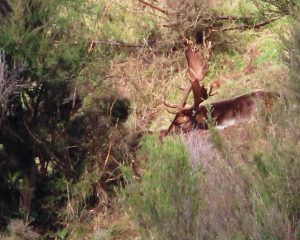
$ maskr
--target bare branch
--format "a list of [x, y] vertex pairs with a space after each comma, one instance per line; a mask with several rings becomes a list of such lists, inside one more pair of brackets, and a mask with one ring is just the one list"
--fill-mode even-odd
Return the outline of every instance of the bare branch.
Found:
[[228, 15], [217, 15], [210, 17], [206, 19], [204, 17], [204, 20], [236, 20], [234, 21], [240, 20], [244, 21], [248, 20], [252, 18], [251, 16], [234, 16], [230, 15], [232, 16]]
[[167, 15], [169, 15], [169, 12], [161, 8], [151, 4], [143, 0], [138, 0], [139, 2], [149, 7], [154, 9]]
[[122, 41], [110, 40], [94, 40], [93, 42], [96, 46], [97, 44], [100, 45], [106, 45], [115, 46], [124, 47], [135, 48], [139, 48], [143, 46], [141, 45], [133, 44], [121, 42]]
[[277, 16], [270, 19], [265, 20], [255, 24], [251, 25], [243, 24], [245, 25], [240, 25], [232, 27], [224, 28], [220, 30], [222, 31], [239, 30], [243, 31], [249, 29], [254, 29], [259, 28], [268, 24], [274, 21], [279, 19], [280, 18], [284, 16], [281, 15], [279, 16]]
[[0, 124], [3, 119], [3, 118], [6, 114], [8, 110], [9, 101], [9, 97], [14, 93], [19, 93], [17, 92], [21, 87], [25, 87], [20, 84], [21, 83], [20, 74], [24, 71], [26, 70], [26, 64], [22, 62], [19, 63], [14, 66], [14, 69], [8, 71], [4, 52], [0, 50]]
[[39, 144], [42, 144], [42, 141], [35, 136], [30, 129], [25, 121], [25, 119], [23, 122], [26, 129], [29, 134], [33, 139], [33, 140]]
[[16, 82], [11, 81], [11, 79], [9, 79], [6, 61], [5, 58], [5, 53], [2, 51], [0, 51], [0, 109], [1, 119], [7, 110], [7, 106], [9, 95], [13, 92], [16, 87]]

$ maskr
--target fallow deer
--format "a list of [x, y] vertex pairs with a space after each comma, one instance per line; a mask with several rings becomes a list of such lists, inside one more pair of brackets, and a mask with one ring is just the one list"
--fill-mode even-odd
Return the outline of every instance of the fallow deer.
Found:
[[[218, 128], [224, 128], [246, 122], [255, 117], [255, 114], [260, 105], [269, 109], [273, 104], [274, 100], [278, 99], [278, 94], [270, 92], [261, 91], [255, 91], [235, 98], [211, 103], [210, 105], [200, 105], [204, 100], [208, 99], [211, 94], [212, 87], [215, 83], [211, 87], [209, 92], [202, 83], [200, 86], [200, 82], [204, 79], [207, 66], [202, 56], [200, 56], [198, 50], [192, 42], [187, 41], [186, 45], [185, 54], [188, 65], [188, 70], [190, 83], [190, 87], [189, 91], [186, 91], [182, 101], [178, 112], [176, 112], [176, 116], [168, 129], [165, 133], [166, 136], [171, 133], [180, 131], [185, 133], [195, 129], [208, 129], [207, 120], [209, 116], [215, 121], [215, 126]], [[194, 103], [193, 107], [184, 107], [191, 88], [194, 99]]]
[[216, 128], [222, 129], [234, 125], [236, 125], [247, 122], [255, 117], [255, 115], [260, 107], [270, 109], [274, 103], [275, 100], [279, 98], [278, 94], [271, 92], [260, 91], [256, 91], [238, 97], [226, 100], [214, 102], [209, 105], [201, 105], [195, 112], [191, 109], [184, 110], [176, 115], [176, 116], [166, 133], [167, 134], [174, 132], [181, 132], [185, 133], [193, 130], [194, 129], [208, 129], [207, 120], [209, 117], [209, 113], [211, 118], [215, 123]]

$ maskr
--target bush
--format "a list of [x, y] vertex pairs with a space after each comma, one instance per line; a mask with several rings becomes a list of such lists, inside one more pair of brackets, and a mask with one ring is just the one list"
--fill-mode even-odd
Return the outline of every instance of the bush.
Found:
[[[29, 226], [25, 225], [23, 221], [19, 219], [12, 219], [8, 227], [8, 236], [4, 236], [0, 239], [7, 240], [35, 240], [40, 239], [40, 235], [34, 232]], [[1, 234], [0, 236], [1, 238]]]
[[126, 178], [128, 185], [123, 192], [124, 202], [130, 214], [139, 227], [142, 235], [146, 239], [179, 239], [183, 240], [198, 239], [202, 239], [199, 229], [203, 228], [200, 216], [204, 204], [201, 200], [200, 195], [199, 172], [191, 167], [189, 164], [187, 152], [179, 139], [168, 138], [162, 143], [157, 139], [153, 137], [146, 137], [143, 142], [140, 156], [143, 155], [146, 160], [145, 166], [143, 166], [142, 176], [140, 181], [130, 177]]
[[0, 193], [8, 197], [0, 198], [0, 222], [5, 226], [11, 217], [23, 218], [25, 225], [29, 222], [40, 226], [45, 230], [51, 229], [55, 230], [63, 225], [60, 212], [68, 199], [67, 190], [67, 183], [75, 187], [76, 183], [95, 169], [100, 173], [97, 178], [86, 178], [84, 188], [74, 194], [74, 199], [80, 199], [80, 210], [85, 206], [86, 198], [92, 193], [92, 184], [96, 182], [104, 183], [107, 191], [112, 190], [111, 186], [120, 180], [119, 163], [128, 160], [126, 144], [121, 143], [121, 137], [126, 134], [123, 125], [128, 116], [130, 105], [129, 99], [114, 96], [103, 91], [99, 99], [94, 99], [83, 108], [83, 103], [87, 102], [88, 96], [92, 95], [91, 90], [87, 96], [81, 93], [87, 91], [90, 79], [84, 74], [92, 75], [88, 66], [95, 61], [93, 53], [89, 53], [88, 48], [92, 33], [89, 27], [87, 19], [96, 17], [92, 11], [95, 1], [86, 2], [78, 0], [70, 1], [13, 0], [0, 2], [0, 21], [1, 25], [0, 38], [0, 161], [1, 168], [0, 185]]

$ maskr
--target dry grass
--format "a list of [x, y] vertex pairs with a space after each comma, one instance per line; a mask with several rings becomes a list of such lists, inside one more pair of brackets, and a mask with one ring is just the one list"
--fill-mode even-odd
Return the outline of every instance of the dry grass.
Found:
[[[146, 48], [141, 48], [133, 52], [126, 57], [121, 59], [116, 58], [111, 61], [110, 72], [106, 82], [116, 91], [121, 95], [129, 97], [132, 103], [132, 113], [128, 123], [129, 128], [135, 130], [139, 129], [157, 131], [165, 129], [169, 126], [173, 116], [166, 111], [163, 101], [174, 103], [179, 102], [182, 94], [178, 87], [187, 86], [188, 82], [185, 59], [183, 49], [166, 53], [154, 52]], [[277, 37], [276, 32], [282, 31], [284, 25], [277, 28], [275, 33], [269, 30], [255, 31], [250, 30], [244, 33], [228, 34], [227, 38], [232, 40], [227, 47], [230, 50], [221, 52], [217, 51], [213, 53], [208, 74], [205, 80], [205, 85], [217, 80], [221, 82], [221, 86], [216, 95], [208, 100], [211, 101], [233, 97], [259, 89], [282, 92], [282, 83], [287, 79], [287, 70], [280, 61], [279, 52], [280, 47], [276, 41]]]
[[88, 240], [116, 240], [135, 239], [139, 239], [139, 234], [136, 228], [130, 220], [126, 214], [121, 206], [116, 202], [111, 204], [110, 208], [105, 211], [101, 208], [87, 209], [81, 212], [80, 216], [75, 216], [71, 219], [67, 220], [66, 228], [68, 232], [68, 239], [73, 240], [81, 239]]
[[[180, 95], [180, 91], [178, 87], [186, 84], [187, 80], [185, 76], [185, 70], [184, 55], [180, 52], [171, 53], [167, 56], [161, 53], [157, 54], [147, 50], [143, 49], [138, 52], [129, 56], [126, 61], [118, 62], [117, 60], [113, 61], [111, 66], [112, 74], [109, 79], [109, 81], [114, 83], [111, 87], [121, 95], [128, 97], [132, 103], [132, 112], [128, 124], [130, 128], [135, 130], [140, 129], [149, 129], [152, 123], [157, 125], [161, 128], [167, 128], [170, 121], [170, 115], [165, 112], [164, 101], [175, 101]], [[157, 118], [160, 123], [153, 123]], [[161, 130], [156, 128], [151, 130]]]
[[[243, 239], [244, 234], [258, 240], [263, 236], [262, 229], [262, 224], [266, 225], [272, 236], [279, 236], [283, 239], [288, 236], [289, 223], [274, 205], [266, 205], [263, 201], [259, 202], [261, 192], [250, 184], [258, 184], [257, 175], [253, 170], [252, 157], [257, 149], [264, 151], [268, 145], [261, 130], [262, 124], [251, 123], [226, 129], [221, 133], [222, 145], [217, 149], [209, 134], [197, 136], [197, 132], [184, 140], [188, 148], [193, 166], [201, 165], [204, 169], [205, 175], [201, 196], [203, 196], [207, 206], [202, 219], [205, 227], [211, 230], [212, 235], [220, 239]], [[132, 110], [127, 126], [131, 131], [142, 130], [158, 131], [168, 128], [173, 116], [165, 111], [163, 101], [178, 102], [181, 97], [181, 91], [177, 88], [188, 84], [184, 54], [182, 49], [163, 53], [149, 48], [145, 45], [124, 55], [115, 57], [110, 63], [110, 69], [105, 81], [108, 86], [122, 96], [128, 97], [132, 104]], [[205, 80], [206, 84], [220, 78], [222, 84], [216, 96], [212, 97], [209, 101], [237, 96], [258, 89], [282, 92], [282, 85], [287, 77], [287, 70], [280, 61], [279, 53], [280, 47], [273, 42], [277, 40], [276, 32], [282, 31], [282, 27], [279, 23], [279, 27], [274, 27], [275, 31], [269, 29], [239, 33], [234, 32], [225, 37], [231, 41], [227, 46], [227, 50], [214, 52], [210, 64], [210, 72]], [[114, 222], [124, 224], [129, 222], [122, 217], [114, 216], [106, 222], [101, 215], [94, 225], [102, 233], [106, 233], [113, 228]], [[136, 238], [134, 227], [130, 226], [128, 230], [131, 235]], [[165, 41], [159, 38], [158, 46], [163, 46]], [[274, 233], [271, 225], [278, 226]], [[161, 27], [161, 21], [156, 24]], [[173, 36], [166, 40], [167, 43]], [[259, 211], [264, 213], [260, 216]]]
[[204, 173], [204, 180], [201, 181], [201, 189], [204, 191], [199, 194], [206, 203], [206, 207], [203, 213], [203, 222], [207, 227], [212, 236], [216, 235], [218, 239], [244, 239], [247, 235], [252, 239], [263, 239], [267, 237], [283, 239], [290, 239], [291, 235], [291, 223], [284, 211], [271, 201], [265, 200], [268, 194], [264, 188], [263, 180], [258, 172], [257, 172], [253, 158], [258, 150], [263, 153], [270, 150], [269, 142], [262, 131], [263, 124], [268, 128], [266, 132], [272, 131], [272, 125], [265, 125], [262, 120], [256, 120], [260, 124], [252, 122], [238, 126], [230, 127], [219, 132], [197, 131], [182, 137], [190, 156], [190, 161], [194, 168], [200, 167]]
[[8, 227], [8, 233], [9, 234], [5, 235], [0, 234], [0, 239], [3, 240], [35, 240], [40, 239], [41, 235], [35, 232], [34, 232], [32, 228], [27, 225], [25, 225], [23, 221], [20, 219], [12, 219]]

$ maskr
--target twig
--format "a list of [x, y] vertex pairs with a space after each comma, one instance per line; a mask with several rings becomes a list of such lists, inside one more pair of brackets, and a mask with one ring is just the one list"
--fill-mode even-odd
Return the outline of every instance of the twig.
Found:
[[23, 122], [25, 127], [27, 131], [30, 135], [37, 143], [42, 144], [42, 141], [40, 140], [35, 136], [34, 135], [29, 128], [25, 121], [25, 119]]
[[120, 179], [123, 175], [122, 173], [116, 176], [111, 177], [113, 178], [107, 178], [109, 179], [105, 180], [105, 183], [108, 183], [112, 181]]
[[[210, 16], [208, 17], [202, 16], [198, 16], [197, 19], [202, 19], [202, 20], [207, 22], [214, 21], [221, 21], [225, 20], [232, 21], [241, 21], [245, 22], [250, 20], [254, 17], [248, 16], [241, 17], [237, 16], [218, 15], [214, 16]], [[285, 15], [280, 15], [267, 20], [260, 22], [256, 24], [252, 25], [245, 24], [232, 27], [225, 28], [221, 29], [221, 31], [240, 30], [244, 30], [254, 28], [258, 28], [268, 24], [284, 16]], [[173, 22], [175, 23], [163, 24], [162, 25], [163, 27], [172, 28], [177, 26], [183, 23], [184, 22]], [[191, 28], [195, 25], [193, 24], [188, 28]], [[214, 29], [214, 31], [218, 31], [218, 29]]]
[[153, 5], [143, 0], [138, 0], [139, 2], [149, 7], [154, 9], [167, 15], [169, 15], [169, 12], [159, 7]]
[[207, 17], [209, 18], [204, 18], [204, 20], [241, 20], [245, 21], [250, 19], [253, 17], [249, 16], [237, 16], [221, 15], [215, 15], [217, 16]]
[[119, 98], [115, 98], [110, 108], [109, 112], [109, 116], [111, 119], [112, 115], [112, 111], [115, 104], [118, 99]]
[[[94, 30], [96, 27], [98, 22], [100, 25], [103, 21], [105, 16], [109, 10], [114, 0], [110, 0], [107, 4], [99, 21], [99, 18], [96, 18], [94, 25]], [[91, 41], [88, 51], [88, 53], [91, 53], [95, 45], [93, 41]], [[95, 37], [99, 31], [98, 29], [96, 32], [95, 30], [94, 37], [92, 38], [96, 38]]]
[[142, 46], [143, 45], [138, 45], [134, 44], [126, 43], [120, 41], [112, 40], [106, 40], [108, 41], [102, 40], [96, 40], [92, 41], [94, 45], [100, 45], [100, 44], [104, 45], [117, 46], [124, 47], [137, 48], [141, 48]]
[[106, 158], [104, 164], [104, 168], [106, 168], [111, 152], [113, 146], [115, 141], [115, 137], [118, 125], [118, 123], [116, 123], [115, 126], [114, 132], [110, 140], [109, 145], [109, 146]]
[[270, 19], [263, 21], [260, 22], [256, 24], [252, 25], [247, 25], [247, 24], [231, 27], [221, 29], [221, 31], [239, 30], [243, 30], [242, 31], [249, 29], [255, 29], [266, 25], [282, 17], [283, 16], [278, 16], [274, 17]]
[[107, 154], [104, 164], [104, 168], [106, 168], [108, 162], [111, 152], [112, 147], [114, 143], [114, 139], [111, 139], [109, 143], [108, 153]]
[[[200, 19], [207, 22], [215, 20], [215, 21], [224, 20], [232, 20], [236, 21], [240, 20], [245, 21], [249, 20], [253, 17], [247, 16], [241, 17], [237, 16], [233, 16], [221, 15], [211, 16], [207, 17], [199, 15], [196, 20], [195, 22], [196, 22]], [[167, 24], [162, 24], [163, 27], [172, 28], [184, 23], [184, 21], [177, 21], [179, 22], [175, 22]], [[191, 24], [193, 25], [188, 28], [191, 28], [195, 26], [195, 24]]]

